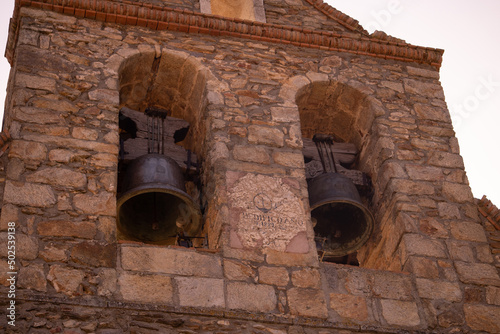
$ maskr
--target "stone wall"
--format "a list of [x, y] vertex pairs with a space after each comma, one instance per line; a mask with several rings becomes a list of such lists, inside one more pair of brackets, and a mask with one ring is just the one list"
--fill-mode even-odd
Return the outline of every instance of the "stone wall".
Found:
[[[16, 222], [18, 332], [34, 331], [47, 332], [179, 332], [252, 331], [265, 333], [386, 332], [491, 332], [500, 331], [498, 292], [500, 278], [467, 181], [437, 72], [433, 65], [226, 36], [217, 36], [108, 23], [25, 6], [20, 9], [5, 125], [12, 135], [0, 223], [0, 239], [7, 241], [8, 222]], [[195, 124], [191, 142], [203, 165], [204, 232], [210, 241], [207, 249], [191, 249], [141, 244], [121, 239], [116, 229], [116, 187], [118, 160], [118, 113], [121, 106], [141, 110], [144, 98], [161, 107], [173, 106], [175, 116]], [[319, 262], [314, 245], [301, 138], [309, 138], [326, 124], [342, 139], [355, 144], [360, 153], [356, 166], [373, 179], [373, 197], [366, 200], [376, 219], [374, 235], [358, 253], [361, 268]], [[2, 302], [7, 303], [7, 255], [5, 247], [0, 252]], [[143, 76], [159, 58], [158, 80]], [[265, 1], [270, 20], [276, 2]], [[322, 15], [312, 25], [318, 30], [327, 19]], [[286, 10], [292, 13], [295, 5], [313, 8], [305, 3], [294, 2]], [[303, 14], [303, 21], [315, 16]]]

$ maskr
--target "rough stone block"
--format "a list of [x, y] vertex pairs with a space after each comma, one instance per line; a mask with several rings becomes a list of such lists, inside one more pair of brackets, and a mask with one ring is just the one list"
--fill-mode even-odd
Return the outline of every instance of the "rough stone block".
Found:
[[[31, 124], [44, 126], [57, 124], [62, 125], [64, 124], [64, 117], [62, 116], [67, 113], [55, 112], [52, 110], [43, 109], [35, 107], [21, 107], [13, 109], [15, 119], [21, 122]], [[42, 133], [54, 135], [54, 138], [59, 138], [61, 128], [59, 126], [59, 129], [55, 128], [51, 128], [51, 130], [45, 129]], [[39, 134], [33, 134], [29, 140], [36, 142]]]
[[233, 150], [233, 157], [237, 160], [248, 162], [252, 162], [266, 165], [270, 164], [270, 155], [264, 147], [252, 146], [235, 146]]
[[10, 281], [8, 281], [6, 280], [12, 277], [10, 276], [12, 275], [6, 274], [12, 270], [9, 265], [7, 261], [7, 259], [0, 259], [0, 284], [4, 286], [11, 286]]
[[294, 124], [289, 127], [288, 133], [288, 137], [285, 141], [288, 147], [295, 149], [302, 149], [303, 147], [303, 143], [301, 131], [300, 126], [296, 124]]
[[411, 327], [418, 326], [421, 321], [418, 313], [418, 309], [416, 303], [412, 302], [386, 299], [381, 300], [382, 311], [382, 315], [389, 325], [394, 325], [407, 327]]
[[410, 195], [431, 195], [435, 193], [435, 189], [433, 185], [425, 181], [418, 181], [398, 179], [393, 179], [389, 181], [389, 185], [394, 193], [395, 192], [402, 193]]
[[460, 287], [458, 283], [453, 283], [445, 281], [438, 281], [420, 278], [417, 278], [416, 283], [418, 292], [420, 297], [424, 298], [433, 299], [444, 299], [448, 301], [455, 302], [459, 302], [462, 298], [462, 293]]
[[439, 202], [438, 205], [439, 216], [442, 218], [447, 219], [456, 219], [460, 218], [460, 210], [458, 205], [445, 202]]
[[240, 309], [252, 312], [270, 312], [275, 310], [277, 303], [277, 299], [275, 291], [273, 287], [268, 285], [255, 284], [251, 284], [240, 282], [234, 282], [227, 285], [227, 307], [231, 309]]
[[427, 218], [423, 218], [419, 220], [419, 230], [423, 233], [429, 236], [439, 238], [447, 238], [449, 233], [448, 229], [447, 229], [443, 223], [438, 220], [431, 217]]
[[478, 286], [470, 285], [464, 287], [464, 297], [463, 301], [466, 303], [483, 303], [484, 301], [484, 297], [485, 293], [483, 288]]
[[486, 243], [487, 241], [486, 235], [483, 226], [479, 224], [471, 222], [463, 221], [456, 221], [450, 223], [451, 233], [454, 238], [460, 240], [464, 240], [478, 242], [482, 242]]
[[247, 280], [255, 277], [255, 273], [253, 268], [249, 265], [241, 262], [228, 259], [224, 259], [224, 275], [227, 279], [232, 280]]
[[439, 142], [431, 140], [424, 140], [416, 138], [415, 138], [411, 140], [411, 145], [415, 147], [416, 149], [424, 151], [433, 151], [437, 150], [442, 151], [448, 150], [449, 146], [446, 144]]
[[42, 185], [30, 183], [8, 181], [8, 179], [5, 184], [4, 197], [4, 202], [23, 206], [27, 206], [45, 208], [51, 207], [57, 203], [57, 200], [51, 187], [47, 185]]
[[73, 138], [87, 140], [95, 140], [99, 137], [99, 133], [97, 130], [91, 129], [84, 127], [74, 127], [71, 134]]
[[100, 153], [108, 153], [112, 154], [117, 155], [118, 151], [118, 146], [113, 144], [102, 143], [97, 141], [90, 141], [72, 138], [51, 136], [46, 135], [32, 134], [27, 134], [23, 136], [27, 140], [38, 141], [38, 142], [50, 145], [55, 145], [60, 147], [64, 147], [84, 150], [93, 151]]
[[95, 242], [82, 242], [77, 244], [72, 248], [71, 253], [71, 259], [76, 262], [84, 265], [96, 267], [115, 267], [117, 255], [116, 248], [116, 244], [99, 244]]
[[88, 94], [90, 100], [94, 101], [98, 101], [101, 103], [109, 103], [114, 105], [118, 105], [119, 103], [119, 94], [118, 90], [97, 89], [90, 91]]
[[[21, 233], [16, 231], [15, 235], [16, 247], [16, 259], [33, 260], [37, 258], [38, 254], [38, 247], [39, 247], [37, 239]], [[0, 245], [8, 245], [8, 233], [3, 231], [0, 235]], [[8, 254], [8, 250], [6, 246], [4, 247], [0, 247], [0, 256], [6, 258]]]
[[308, 317], [321, 318], [327, 318], [328, 315], [325, 298], [323, 291], [314, 289], [293, 288], [287, 291], [288, 304], [291, 314]]
[[177, 285], [180, 304], [181, 306], [198, 307], [205, 307], [209, 308], [218, 307], [225, 307], [224, 290], [224, 281], [221, 279], [203, 278], [181, 277], [177, 277], [175, 280]]
[[429, 152], [428, 157], [428, 164], [439, 167], [454, 168], [458, 168], [463, 169], [464, 165], [462, 157], [458, 154], [451, 153], [439, 151], [435, 151], [433, 152]]
[[1, 209], [0, 224], [0, 231], [7, 231], [9, 222], [18, 222], [19, 220], [19, 210], [17, 206], [10, 204], [4, 204]]
[[258, 272], [259, 274], [259, 283], [280, 286], [285, 286], [289, 283], [289, 278], [288, 269], [281, 267], [268, 267], [264, 266], [259, 268]]
[[105, 296], [109, 297], [113, 295], [117, 288], [117, 273], [115, 269], [107, 268], [103, 268], [98, 271], [97, 277], [98, 281], [97, 292], [99, 296]]
[[24, 159], [29, 160], [34, 160], [41, 161], [46, 159], [47, 153], [47, 149], [45, 145], [35, 142], [19, 140], [12, 140], [11, 147], [9, 151], [9, 158], [15, 157], [24, 160]]
[[122, 266], [125, 270], [142, 271], [203, 277], [222, 278], [222, 269], [220, 260], [216, 255], [201, 254], [191, 250], [177, 249], [172, 249], [160, 247], [151, 247], [145, 246], [139, 247], [121, 246], [121, 256]]
[[229, 151], [227, 146], [225, 143], [218, 141], [220, 142], [216, 142], [213, 146], [209, 148], [207, 156], [208, 156], [209, 160], [213, 163], [220, 159], [225, 159], [229, 158]]
[[103, 233], [103, 239], [108, 242], [110, 243], [112, 242], [116, 242], [117, 227], [116, 223], [116, 219], [113, 217], [101, 216], [99, 218], [97, 226], [98, 226], [98, 231], [102, 233]]
[[39, 264], [32, 264], [28, 267], [22, 267], [19, 271], [18, 282], [18, 286], [22, 288], [30, 289], [42, 292], [47, 292], [47, 282], [44, 271], [43, 265]]
[[[33, 66], [33, 61], [34, 59], [38, 60], [36, 64], [40, 70], [51, 72], [57, 72], [62, 70], [69, 71], [73, 68], [73, 64], [61, 57], [47, 50], [40, 49], [25, 45], [18, 45], [18, 54], [17, 61], [21, 64], [25, 65]], [[71, 20], [76, 21], [76, 17], [67, 16], [61, 21], [67, 21]], [[35, 15], [35, 11], [31, 11], [27, 8], [30, 13], [28, 15], [35, 17], [39, 16], [39, 13]], [[50, 36], [42, 34], [41, 38], [45, 36], [50, 38]], [[56, 39], [61, 40], [60, 37]]]
[[81, 210], [84, 214], [99, 215], [103, 215], [112, 216], [116, 215], [116, 199], [113, 193], [102, 192], [96, 195], [90, 194], [76, 194], [73, 198], [73, 202], [74, 206], [77, 210]]
[[444, 182], [443, 184], [442, 193], [445, 197], [455, 202], [461, 203], [470, 202], [474, 200], [471, 189], [469, 185], [449, 182]]
[[453, 260], [457, 260], [467, 262], [474, 262], [474, 255], [470, 244], [466, 242], [457, 241], [453, 240], [448, 240], [447, 245], [450, 255]]
[[443, 171], [441, 168], [429, 166], [421, 165], [406, 165], [406, 169], [409, 177], [414, 180], [439, 181], [444, 179]]
[[494, 260], [492, 254], [492, 248], [488, 245], [490, 244], [481, 244], [475, 246], [477, 259], [481, 262], [488, 263], [492, 263]]
[[[75, 104], [69, 101], [63, 100], [56, 100], [41, 98], [36, 98], [32, 100], [32, 106], [38, 109], [43, 109], [53, 113], [55, 118], [57, 114], [61, 115], [65, 115], [68, 113], [76, 113], [79, 109]], [[21, 108], [24, 109], [26, 108]]]
[[292, 282], [295, 287], [306, 288], [310, 288], [321, 289], [321, 277], [320, 273], [317, 269], [305, 268], [300, 270], [294, 271], [292, 273]]
[[304, 254], [275, 251], [271, 250], [267, 250], [266, 258], [266, 262], [271, 265], [294, 266], [303, 266], [318, 267], [319, 263], [316, 255], [311, 253]]
[[284, 134], [281, 130], [274, 128], [254, 125], [248, 126], [248, 142], [252, 144], [259, 144], [272, 146], [277, 147], [284, 147]]
[[450, 122], [450, 117], [448, 112], [445, 108], [441, 107], [437, 107], [430, 105], [417, 103], [414, 107], [418, 117], [421, 119], [430, 120], [441, 122]]
[[278, 122], [290, 122], [299, 121], [299, 112], [297, 107], [272, 107], [270, 108], [273, 121]]
[[438, 324], [442, 327], [449, 328], [453, 326], [463, 326], [465, 322], [465, 319], [463, 315], [462, 307], [454, 303], [442, 302], [438, 302], [440, 303], [435, 303], [437, 310], [436, 309]]
[[493, 266], [489, 264], [477, 263], [469, 263], [456, 261], [455, 264], [460, 280], [465, 283], [470, 283], [475, 284], [500, 286], [500, 278], [498, 274], [497, 269]]
[[491, 287], [486, 287], [486, 302], [489, 304], [495, 305], [499, 305], [500, 307], [500, 288], [489, 286]]
[[439, 278], [439, 270], [435, 260], [430, 259], [422, 257], [413, 257], [413, 256], [409, 258], [408, 263], [411, 269], [410, 271], [418, 277], [431, 278]]
[[52, 167], [37, 171], [36, 172], [27, 176], [25, 181], [36, 183], [43, 183], [51, 185], [56, 185], [61, 187], [82, 188], [86, 186], [87, 182], [87, 178], [85, 174], [68, 169], [64, 168]]
[[39, 253], [39, 257], [48, 262], [66, 262], [68, 259], [68, 254], [66, 253], [68, 245], [58, 245], [53, 243], [49, 243], [44, 246], [44, 248]]
[[466, 321], [468, 326], [472, 328], [473, 330], [484, 331], [488, 333], [500, 333], [500, 307], [494, 306], [490, 306], [471, 304], [464, 305], [464, 310]]
[[405, 256], [418, 255], [432, 257], [442, 258], [446, 258], [445, 246], [442, 241], [434, 239], [424, 236], [416, 234], [407, 234], [404, 235], [401, 243], [404, 248], [403, 251], [403, 259]]
[[226, 162], [226, 166], [228, 169], [237, 170], [245, 172], [262, 174], [273, 175], [286, 175], [286, 169], [277, 165], [262, 165], [253, 163], [243, 162], [234, 160], [230, 160]]
[[439, 71], [432, 70], [419, 68], [415, 67], [407, 66], [408, 73], [412, 76], [418, 76], [436, 79], [440, 79]]
[[273, 154], [273, 158], [274, 162], [280, 165], [288, 167], [297, 168], [305, 168], [304, 162], [304, 158], [303, 154], [299, 153], [289, 152], [274, 152]]
[[42, 236], [61, 237], [71, 237], [87, 239], [92, 239], [95, 237], [97, 229], [95, 224], [90, 222], [65, 221], [55, 220], [53, 221], [43, 221], [37, 224], [37, 228], [38, 234]]
[[263, 255], [258, 252], [258, 250], [254, 250], [238, 249], [227, 247], [223, 249], [223, 254], [225, 258], [232, 258], [241, 260], [245, 261], [260, 262], [264, 262], [265, 258]]
[[15, 78], [15, 85], [20, 87], [24, 87], [34, 89], [44, 90], [52, 92], [56, 92], [56, 82], [54, 79], [43, 77], [31, 75], [20, 73], [18, 73]]
[[449, 281], [458, 281], [458, 278], [457, 273], [454, 267], [453, 266], [453, 262], [451, 261], [438, 260], [438, 267], [439, 265], [441, 271], [444, 275], [444, 278]]
[[111, 172], [107, 173], [102, 173], [99, 177], [99, 181], [107, 192], [112, 192], [116, 191], [117, 185], [117, 173], [115, 172]]
[[444, 93], [442, 87], [436, 83], [432, 83], [421, 81], [410, 79], [405, 79], [404, 82], [405, 91], [408, 93], [420, 95], [426, 97], [433, 98], [437, 98], [444, 99]]
[[[333, 288], [337, 292], [344, 293], [346, 292], [350, 294], [364, 296], [372, 296], [372, 272], [358, 268], [337, 268], [337, 274], [333, 277], [343, 278], [338, 280], [339, 286]], [[334, 278], [330, 278], [329, 282]]]
[[[69, 150], [61, 149], [54, 149], [49, 152], [49, 156], [48, 157], [50, 161], [52, 161], [66, 163], [70, 162], [73, 159], [79, 155], [73, 151]], [[90, 154], [86, 152], [86, 155], [90, 156]]]
[[18, 43], [23, 44], [34, 46], [37, 46], [40, 35], [41, 34], [35, 31], [31, 31], [21, 30], [19, 33], [19, 37]]
[[368, 318], [368, 310], [367, 303], [365, 298], [361, 296], [356, 296], [344, 294], [340, 294], [330, 293], [330, 308], [337, 312], [341, 317], [353, 320], [362, 321], [366, 321]]
[[404, 93], [404, 89], [402, 84], [400, 82], [390, 81], [381, 81], [380, 85], [383, 87], [385, 87], [400, 93]]
[[82, 289], [81, 285], [86, 274], [81, 270], [71, 268], [59, 265], [54, 265], [50, 267], [50, 269], [47, 278], [55, 288], [56, 292], [61, 292], [69, 296], [76, 296], [82, 294]]
[[173, 292], [172, 279], [169, 277], [157, 275], [145, 275], [133, 274], [125, 272], [120, 275], [118, 279], [119, 289], [124, 300], [132, 302], [158, 303], [165, 304], [171, 304], [173, 300]]
[[412, 294], [412, 289], [411, 276], [408, 275], [396, 274], [389, 272], [374, 272], [373, 275], [373, 283], [372, 287], [373, 295], [379, 297], [388, 299], [411, 300], [413, 299]]
[[379, 174], [377, 182], [382, 189], [384, 189], [389, 181], [394, 178], [407, 178], [407, 174], [399, 163], [391, 162], [386, 162], [379, 168]]
[[97, 167], [112, 167], [116, 166], [117, 162], [116, 157], [114, 154], [104, 153], [93, 154], [90, 160], [91, 164]]

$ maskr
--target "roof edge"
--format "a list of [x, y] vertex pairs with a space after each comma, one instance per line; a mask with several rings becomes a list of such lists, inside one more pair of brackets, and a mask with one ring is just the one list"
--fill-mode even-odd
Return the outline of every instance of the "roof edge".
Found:
[[[85, 18], [110, 23], [145, 27], [155, 30], [166, 30], [222, 36], [240, 37], [258, 41], [285, 44], [331, 51], [337, 51], [386, 59], [427, 64], [439, 69], [442, 62], [443, 50], [412, 45], [398, 41], [377, 38], [364, 33], [357, 38], [346, 34], [315, 30], [230, 18], [167, 7], [163, 7], [142, 3], [136, 3], [129, 1], [97, 0], [16, 0], [13, 17], [10, 22], [9, 35], [5, 55], [12, 64], [18, 32], [18, 25], [20, 17], [20, 8], [25, 7], [36, 8], [81, 18]], [[306, 0], [320, 10], [330, 13], [331, 17], [358, 32], [364, 31], [357, 21], [338, 11], [321, 0]]]
[[310, 4], [318, 10], [325, 14], [327, 16], [343, 26], [351, 30], [362, 34], [367, 36], [370, 34], [360, 25], [359, 21], [358, 21], [351, 17], [338, 10], [322, 0], [304, 0]]

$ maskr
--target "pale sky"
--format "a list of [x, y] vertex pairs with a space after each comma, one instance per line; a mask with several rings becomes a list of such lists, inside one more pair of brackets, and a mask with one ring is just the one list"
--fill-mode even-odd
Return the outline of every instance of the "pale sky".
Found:
[[421, 0], [417, 1], [401, 0], [327, 0], [330, 5], [359, 21], [364, 28], [370, 32], [381, 30], [392, 36], [403, 39], [412, 44], [445, 50], [441, 71], [441, 81], [464, 161], [467, 174], [474, 196], [480, 198], [485, 195], [500, 208], [500, 151], [498, 146], [500, 142], [500, 68], [498, 58], [500, 54], [500, 40], [498, 36], [500, 32], [500, 0]]
[[[425, 0], [414, 1], [406, 0], [326, 0], [330, 5], [359, 21], [364, 28], [370, 32], [381, 30], [395, 37], [403, 39], [412, 44], [445, 49], [444, 59], [441, 71], [441, 81], [445, 91], [446, 99], [455, 127], [470, 184], [475, 197], [480, 198], [485, 194], [495, 205], [500, 206], [500, 157], [498, 145], [500, 141], [500, 109], [500, 68], [498, 64], [500, 23], [500, 0]], [[4, 0], [0, 16], [0, 47], [5, 51], [9, 19], [12, 15], [14, 0]], [[5, 101], [5, 92], [10, 66], [4, 57], [0, 59], [0, 72], [3, 79], [0, 80], [0, 101]]]

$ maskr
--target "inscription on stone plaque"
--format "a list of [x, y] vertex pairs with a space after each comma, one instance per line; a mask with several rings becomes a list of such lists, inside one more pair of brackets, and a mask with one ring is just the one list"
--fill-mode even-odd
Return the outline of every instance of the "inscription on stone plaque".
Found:
[[232, 217], [237, 218], [231, 223], [233, 231], [232, 237], [240, 239], [234, 244], [240, 244], [245, 248], [252, 248], [256, 247], [269, 248], [280, 251], [285, 251], [291, 240], [301, 232], [305, 232], [307, 218], [302, 202], [290, 185], [284, 182], [283, 178], [252, 174], [246, 174], [233, 183], [229, 188], [229, 197], [232, 201], [231, 203]]

